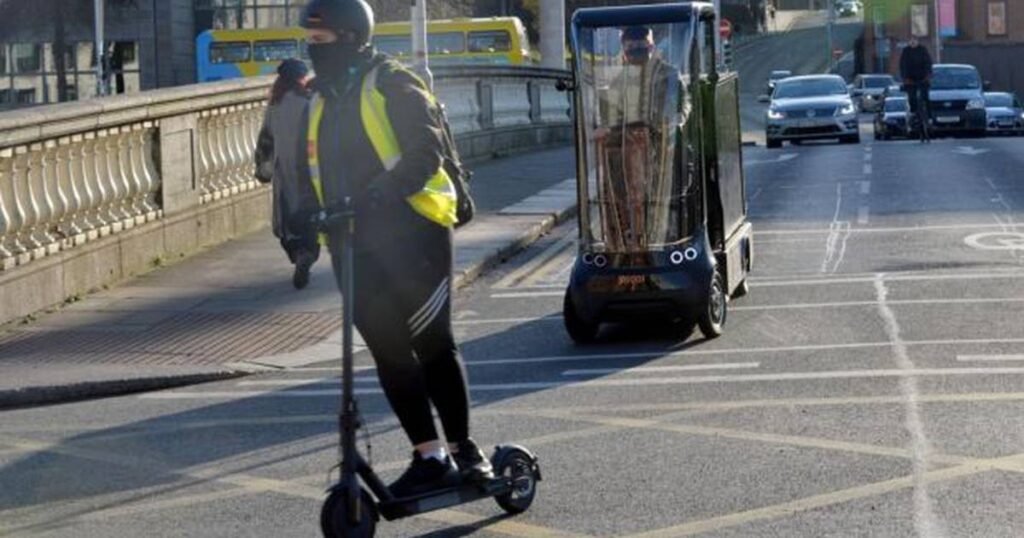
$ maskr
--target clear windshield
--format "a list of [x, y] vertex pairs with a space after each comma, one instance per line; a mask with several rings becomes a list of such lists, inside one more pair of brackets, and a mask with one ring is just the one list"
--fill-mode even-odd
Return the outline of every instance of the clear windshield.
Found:
[[839, 79], [827, 78], [820, 79], [805, 79], [781, 82], [777, 85], [773, 98], [777, 99], [784, 98], [797, 98], [834, 95], [845, 95], [848, 91], [846, 86]]
[[885, 88], [890, 86], [894, 84], [894, 80], [889, 77], [870, 77], [865, 79], [864, 86], [867, 88]]
[[675, 164], [682, 136], [681, 126], [693, 107], [687, 88], [691, 35], [690, 23], [684, 22], [627, 27], [580, 28], [577, 34], [577, 68], [585, 138], [587, 190], [590, 240], [595, 248], [615, 252], [639, 252], [677, 242], [690, 234], [692, 225], [686, 214], [686, 197], [694, 194], [689, 174], [683, 174]]
[[989, 107], [1002, 107], [1013, 108], [1013, 99], [1010, 95], [1004, 94], [986, 94], [985, 98], [986, 106]]
[[885, 112], [905, 112], [909, 110], [908, 100], [904, 99], [890, 99], [885, 100]]
[[953, 68], [947, 69], [934, 70], [931, 89], [936, 90], [967, 89], [981, 89], [981, 82], [978, 73], [972, 69], [966, 68]]

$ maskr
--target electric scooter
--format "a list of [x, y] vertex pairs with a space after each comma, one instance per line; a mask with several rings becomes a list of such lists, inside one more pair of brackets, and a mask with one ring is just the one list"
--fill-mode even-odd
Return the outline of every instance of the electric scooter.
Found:
[[340, 232], [342, 243], [342, 268], [341, 289], [343, 297], [342, 381], [341, 408], [339, 413], [340, 453], [341, 460], [339, 481], [329, 489], [321, 511], [321, 531], [326, 538], [373, 536], [380, 517], [393, 520], [492, 497], [508, 514], [517, 514], [527, 510], [535, 498], [537, 482], [542, 480], [537, 458], [526, 448], [512, 444], [498, 446], [491, 458], [495, 478], [475, 482], [467, 481], [458, 486], [446, 488], [407, 498], [395, 498], [357, 449], [356, 434], [362, 424], [353, 390], [353, 367], [354, 255], [353, 242], [356, 223], [350, 200], [346, 199], [342, 210], [333, 212], [321, 211], [313, 218], [318, 230]]

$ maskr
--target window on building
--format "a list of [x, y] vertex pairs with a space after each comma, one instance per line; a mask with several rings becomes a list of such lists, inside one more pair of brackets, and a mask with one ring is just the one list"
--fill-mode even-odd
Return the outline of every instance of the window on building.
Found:
[[9, 72], [7, 61], [7, 48], [6, 44], [0, 43], [0, 74], [8, 74]]
[[216, 42], [211, 44], [209, 53], [210, 59], [210, 63], [214, 64], [229, 63], [240, 63], [250, 61], [251, 55], [251, 45], [247, 42]]
[[261, 62], [266, 62], [281, 61], [286, 59], [298, 57], [298, 48], [296, 40], [264, 40], [260, 41], [256, 41], [253, 46], [253, 55], [254, 61]]
[[32, 73], [39, 72], [42, 67], [42, 61], [41, 46], [38, 44], [29, 44], [22, 43], [12, 45], [11, 49], [11, 53], [13, 72], [18, 73]]
[[477, 31], [468, 33], [468, 48], [469, 52], [507, 52], [511, 50], [511, 39], [508, 33], [504, 31]]
[[0, 105], [10, 105], [13, 101], [13, 94], [11, 89], [0, 89]]
[[462, 32], [446, 32], [444, 33], [429, 34], [428, 39], [428, 54], [453, 54], [465, 52], [465, 38]]
[[17, 90], [16, 97], [16, 102], [19, 104], [34, 104], [36, 101], [36, 88], [31, 88], [29, 89], [21, 89]]

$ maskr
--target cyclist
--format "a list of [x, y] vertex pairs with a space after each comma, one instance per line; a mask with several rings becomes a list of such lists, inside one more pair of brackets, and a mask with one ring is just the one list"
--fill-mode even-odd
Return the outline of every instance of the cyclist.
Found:
[[928, 112], [930, 81], [933, 73], [931, 56], [926, 48], [922, 46], [916, 37], [911, 37], [907, 47], [902, 51], [900, 61], [900, 71], [905, 90], [908, 95], [908, 102], [912, 111], [917, 119], [920, 138], [922, 142], [928, 141], [929, 137], [928, 128]]

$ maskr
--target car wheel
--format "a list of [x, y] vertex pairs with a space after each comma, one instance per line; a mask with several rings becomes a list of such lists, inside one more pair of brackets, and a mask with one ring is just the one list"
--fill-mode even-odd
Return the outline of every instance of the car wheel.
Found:
[[782, 143], [780, 140], [768, 138], [766, 141], [766, 147], [770, 149], [776, 149], [782, 147]]

